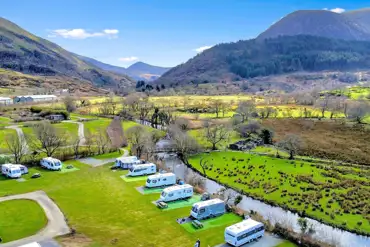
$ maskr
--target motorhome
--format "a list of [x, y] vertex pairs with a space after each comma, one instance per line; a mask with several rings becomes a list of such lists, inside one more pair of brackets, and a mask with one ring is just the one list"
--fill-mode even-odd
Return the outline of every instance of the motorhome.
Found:
[[264, 236], [264, 226], [263, 224], [252, 219], [248, 219], [234, 225], [230, 226], [225, 229], [225, 241], [229, 244], [233, 246], [238, 247], [245, 244], [256, 240]]
[[19, 166], [18, 165], [10, 164], [5, 164], [1, 166], [1, 171], [3, 175], [9, 178], [20, 178], [22, 174]]
[[168, 202], [171, 201], [186, 199], [192, 197], [193, 193], [193, 188], [192, 186], [188, 184], [183, 184], [185, 185], [175, 185], [164, 189], [162, 192], [158, 201]]
[[126, 157], [120, 157], [115, 160], [115, 162], [114, 166], [117, 167], [124, 169], [128, 169], [132, 168], [133, 165], [141, 164], [141, 160], [140, 160], [135, 156], [130, 156]]
[[128, 172], [127, 176], [141, 176], [145, 175], [154, 174], [156, 173], [156, 165], [152, 163], [148, 164], [133, 165], [129, 170], [129, 174]]
[[162, 174], [158, 174], [149, 176], [146, 182], [146, 187], [149, 188], [159, 187], [172, 185], [176, 184], [176, 175], [172, 173], [160, 173]]
[[195, 203], [192, 208], [191, 211], [191, 216], [196, 219], [199, 220], [211, 218], [223, 215], [226, 211], [225, 206], [225, 202], [217, 198], [213, 199]]
[[62, 162], [60, 160], [50, 157], [46, 157], [48, 158], [43, 158], [40, 162], [41, 167], [51, 170], [61, 170], [62, 168]]

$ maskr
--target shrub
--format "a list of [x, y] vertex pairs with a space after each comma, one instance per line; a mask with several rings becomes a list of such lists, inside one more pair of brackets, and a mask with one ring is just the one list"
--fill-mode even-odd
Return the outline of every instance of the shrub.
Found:
[[30, 111], [33, 113], [40, 113], [43, 109], [41, 107], [37, 106], [31, 106]]

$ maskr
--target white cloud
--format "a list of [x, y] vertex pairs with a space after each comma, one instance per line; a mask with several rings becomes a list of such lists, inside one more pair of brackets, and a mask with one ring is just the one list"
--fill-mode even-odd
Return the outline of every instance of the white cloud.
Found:
[[133, 56], [129, 56], [131, 57], [123, 57], [118, 59], [119, 61], [124, 62], [131, 62], [136, 61], [140, 58]]
[[339, 14], [345, 12], [346, 10], [342, 8], [334, 8], [332, 9], [324, 8], [324, 10], [327, 10], [332, 12], [339, 13]]
[[214, 46], [203, 46], [195, 49], [193, 50], [196, 51], [198, 53], [204, 52], [203, 51], [211, 48], [212, 47]]
[[55, 30], [51, 30], [49, 35], [47, 36], [50, 37], [62, 37], [68, 39], [83, 39], [95, 37], [101, 37], [116, 38], [119, 32], [119, 30], [113, 29], [106, 29], [100, 32], [91, 32], [87, 31], [84, 29], [57, 29]]

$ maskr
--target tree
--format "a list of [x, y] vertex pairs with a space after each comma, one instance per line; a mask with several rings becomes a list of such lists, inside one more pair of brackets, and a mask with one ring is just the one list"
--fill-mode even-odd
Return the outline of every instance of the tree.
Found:
[[249, 100], [247, 101], [243, 101], [239, 102], [238, 107], [236, 110], [236, 111], [242, 118], [242, 122], [245, 122], [251, 116], [254, 111], [255, 113], [256, 107], [255, 103], [253, 100]]
[[73, 98], [70, 96], [66, 96], [63, 101], [66, 109], [69, 113], [74, 112], [76, 109], [76, 104], [74, 98]]
[[153, 108], [153, 104], [150, 103], [147, 98], [146, 99], [139, 101], [138, 105], [137, 106], [139, 113], [139, 117], [141, 121], [145, 121], [149, 113], [152, 109]]
[[208, 162], [209, 161], [205, 160], [205, 158], [201, 158], [199, 162], [199, 164], [203, 171], [203, 174], [206, 178], [207, 176], [206, 171], [208, 168]]
[[184, 118], [179, 118], [175, 120], [175, 124], [181, 131], [185, 131], [189, 130], [190, 126], [190, 121], [188, 119]]
[[237, 204], [241, 202], [242, 198], [237, 192], [231, 189], [227, 189], [223, 187], [217, 191], [217, 194], [221, 200], [226, 201], [224, 202], [228, 205], [232, 205], [232, 204], [236, 206]]
[[226, 127], [226, 126], [222, 124], [218, 124], [212, 125], [210, 122], [206, 121], [204, 125], [204, 136], [208, 143], [212, 144], [212, 150], [217, 150], [216, 145], [221, 142], [228, 139], [230, 135], [230, 129]]
[[328, 105], [328, 109], [330, 112], [330, 119], [331, 119], [336, 115], [343, 111], [343, 100], [339, 98], [334, 98], [330, 100]]
[[133, 152], [135, 153], [137, 157], [141, 157], [142, 153], [143, 154], [145, 147], [148, 141], [148, 132], [145, 127], [144, 127], [141, 125], [137, 125], [127, 129], [126, 134], [128, 140], [132, 147]]
[[212, 109], [216, 114], [216, 118], [220, 117], [219, 116], [220, 111], [221, 112], [223, 102], [221, 101], [223, 100], [217, 99], [213, 100], [211, 100], [210, 105], [212, 108]]
[[327, 94], [325, 94], [322, 98], [318, 100], [316, 104], [317, 106], [317, 108], [319, 108], [321, 112], [321, 117], [324, 118], [325, 116], [325, 112], [328, 110], [330, 101], [331, 100], [329, 95]]
[[363, 123], [364, 119], [370, 114], [370, 106], [367, 102], [363, 101], [358, 101], [356, 102], [350, 102], [347, 109], [347, 118], [351, 119], [355, 121], [360, 124]]
[[294, 157], [295, 155], [302, 146], [302, 141], [300, 137], [296, 135], [292, 134], [287, 134], [285, 138], [281, 141], [278, 144], [279, 147], [289, 152], [289, 159], [294, 159]]
[[243, 137], [247, 138], [251, 136], [253, 134], [257, 134], [261, 127], [259, 122], [255, 121], [251, 121], [246, 124], [241, 124], [236, 127], [236, 131]]
[[297, 222], [300, 228], [302, 236], [305, 235], [311, 235], [315, 233], [315, 230], [313, 224], [309, 224], [307, 219], [305, 218], [298, 218]]
[[271, 130], [265, 128], [261, 130], [260, 134], [260, 138], [263, 140], [264, 144], [271, 145], [273, 144], [273, 140], [274, 132]]
[[7, 145], [8, 150], [13, 154], [15, 163], [18, 164], [20, 164], [22, 160], [23, 157], [27, 154], [28, 150], [28, 149], [26, 141], [23, 136], [18, 136], [18, 134], [16, 132], [12, 134], [6, 136], [5, 140]]
[[46, 153], [47, 156], [50, 157], [54, 154], [56, 150], [65, 144], [65, 136], [58, 132], [57, 130], [50, 122], [46, 121], [43, 121], [33, 126], [33, 131], [35, 135], [36, 140], [32, 140], [32, 145], [35, 150], [41, 152]]
[[174, 142], [174, 148], [179, 158], [183, 163], [187, 165], [189, 164], [188, 159], [189, 155], [200, 151], [200, 147], [197, 141], [192, 137], [188, 135], [188, 134], [177, 127], [173, 125], [168, 128], [168, 134], [172, 139]]
[[134, 112], [136, 112], [138, 109], [138, 105], [141, 99], [148, 97], [145, 94], [141, 93], [132, 93], [134, 94], [129, 94], [129, 95], [125, 97], [123, 104], [129, 107]]
[[108, 148], [111, 146], [111, 142], [106, 131], [107, 130], [103, 128], [99, 128], [101, 129], [98, 129], [97, 134], [95, 134], [95, 141], [96, 145], [98, 148], [98, 152], [99, 154], [103, 154], [107, 152]]

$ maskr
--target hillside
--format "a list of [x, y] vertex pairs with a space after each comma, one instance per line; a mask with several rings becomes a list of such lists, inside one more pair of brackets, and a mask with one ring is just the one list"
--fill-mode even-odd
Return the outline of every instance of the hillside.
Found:
[[187, 62], [176, 67], [165, 73], [162, 77], [155, 81], [155, 83], [172, 86], [185, 85], [191, 83], [195, 84], [228, 81], [234, 81], [264, 76], [274, 75], [302, 71], [307, 71], [311, 72], [328, 70], [335, 71], [344, 71], [356, 69], [366, 69], [370, 68], [370, 42], [337, 40], [321, 37], [299, 35], [301, 36], [283, 36], [273, 39], [269, 39], [262, 41], [254, 40], [240, 41], [235, 43], [219, 44], [199, 54]]
[[353, 21], [360, 24], [365, 28], [366, 28], [367, 32], [370, 32], [370, 8], [364, 8], [366, 9], [361, 9], [357, 10], [344, 12], [342, 15], [344, 15]]
[[15, 24], [5, 19], [0, 18], [0, 67], [6, 69], [20, 72], [26, 74], [41, 76], [56, 77], [67, 77], [73, 80], [79, 80], [85, 82], [89, 82], [98, 87], [106, 87], [123, 88], [132, 86], [133, 82], [129, 77], [109, 72], [101, 69], [80, 59], [72, 53], [65, 50], [59, 46], [51, 42], [36, 36], [26, 31]]
[[122, 75], [127, 75], [136, 80], [140, 80], [151, 81], [158, 78], [163, 74], [171, 68], [168, 68], [156, 66], [155, 66], [141, 62], [138, 62], [132, 65], [127, 68], [125, 68], [104, 63], [94, 59], [78, 55], [77, 54], [78, 57], [86, 62], [95, 66], [101, 69], [112, 72]]
[[[269, 38], [274, 38], [280, 36], [287, 35], [291, 36], [298, 35], [308, 35], [319, 36], [337, 39], [352, 40], [370, 40], [370, 33], [368, 28], [363, 23], [365, 18], [369, 19], [368, 15], [350, 14], [340, 14], [324, 10], [299, 10], [301, 11], [296, 11], [286, 16], [271, 26], [257, 37], [258, 40], [263, 40]], [[369, 21], [367, 26], [370, 26], [370, 22]]]

